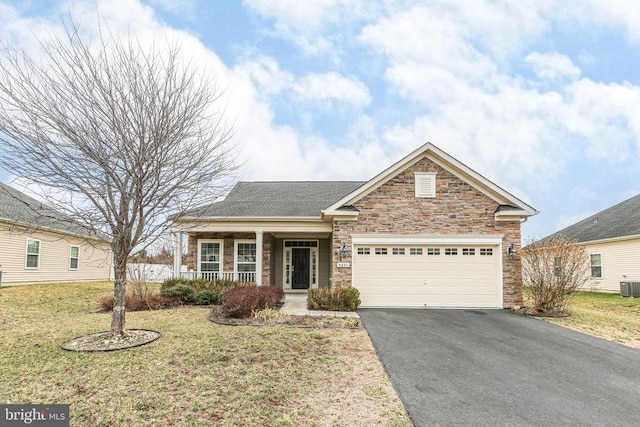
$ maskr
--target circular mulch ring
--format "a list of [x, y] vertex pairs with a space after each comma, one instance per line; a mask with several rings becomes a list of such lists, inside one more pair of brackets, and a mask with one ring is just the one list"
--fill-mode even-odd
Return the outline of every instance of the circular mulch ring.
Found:
[[83, 352], [104, 352], [127, 349], [142, 346], [151, 343], [161, 337], [161, 333], [153, 330], [137, 329], [128, 329], [127, 335], [113, 337], [109, 331], [101, 332], [77, 337], [60, 345], [65, 350]]

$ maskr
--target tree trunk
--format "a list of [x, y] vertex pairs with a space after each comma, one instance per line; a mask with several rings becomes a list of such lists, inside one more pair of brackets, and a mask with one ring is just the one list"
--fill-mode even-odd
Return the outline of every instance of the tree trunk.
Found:
[[126, 284], [126, 263], [120, 263], [116, 262], [115, 270], [114, 293], [114, 300], [111, 327], [111, 336], [121, 336], [126, 335], [125, 322], [125, 314], [126, 310], [125, 306]]

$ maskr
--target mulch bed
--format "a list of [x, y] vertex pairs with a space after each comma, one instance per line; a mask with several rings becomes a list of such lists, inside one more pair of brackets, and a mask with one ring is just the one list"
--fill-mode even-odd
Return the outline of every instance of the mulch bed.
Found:
[[127, 349], [148, 344], [156, 340], [161, 336], [160, 332], [150, 330], [136, 329], [127, 330], [127, 335], [113, 337], [110, 331], [101, 332], [78, 337], [62, 344], [62, 348], [69, 351], [88, 352], [103, 352]]
[[254, 317], [240, 318], [229, 318], [224, 315], [222, 306], [213, 306], [212, 312], [209, 317], [210, 321], [220, 325], [239, 326], [277, 326], [307, 328], [338, 328], [363, 329], [362, 323], [359, 318], [338, 317], [330, 315], [319, 317], [315, 316], [287, 315], [281, 318], [265, 320], [258, 319]]

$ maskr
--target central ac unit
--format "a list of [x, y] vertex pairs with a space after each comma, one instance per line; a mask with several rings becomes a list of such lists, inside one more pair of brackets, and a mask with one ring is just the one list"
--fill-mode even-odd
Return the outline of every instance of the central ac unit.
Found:
[[620, 295], [624, 297], [640, 297], [640, 282], [620, 282]]

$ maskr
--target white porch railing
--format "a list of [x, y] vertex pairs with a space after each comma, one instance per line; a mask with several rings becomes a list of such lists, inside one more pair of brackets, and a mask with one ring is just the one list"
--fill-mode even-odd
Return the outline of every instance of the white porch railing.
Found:
[[256, 282], [256, 272], [203, 272], [189, 271], [187, 272], [180, 272], [179, 277], [189, 280], [202, 279], [209, 281], [227, 280], [231, 281]]

